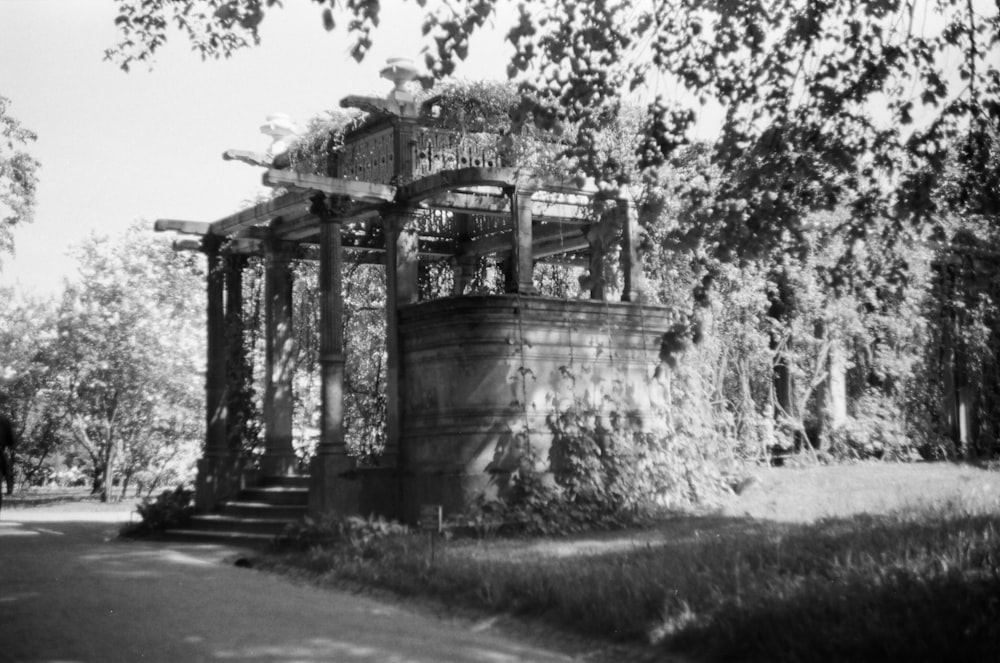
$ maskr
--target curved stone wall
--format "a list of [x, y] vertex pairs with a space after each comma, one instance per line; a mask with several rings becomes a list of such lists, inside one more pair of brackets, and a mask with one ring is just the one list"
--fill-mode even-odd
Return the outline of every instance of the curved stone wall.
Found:
[[525, 435], [540, 458], [546, 460], [551, 437], [546, 420], [551, 413], [577, 399], [595, 406], [613, 402], [618, 409], [636, 410], [649, 416], [658, 388], [650, 379], [659, 361], [660, 337], [677, 319], [669, 309], [640, 304], [504, 295], [447, 298], [408, 306], [400, 310], [402, 411], [399, 467], [402, 473], [402, 517], [413, 520], [421, 504], [442, 504], [448, 513], [458, 510], [478, 493], [500, 490], [517, 463], [517, 437]]

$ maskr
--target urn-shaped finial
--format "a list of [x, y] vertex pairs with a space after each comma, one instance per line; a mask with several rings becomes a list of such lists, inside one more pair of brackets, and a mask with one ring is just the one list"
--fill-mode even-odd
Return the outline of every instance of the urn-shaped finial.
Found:
[[394, 88], [390, 94], [390, 97], [398, 98], [400, 94], [410, 96], [405, 87], [418, 76], [418, 71], [412, 60], [407, 58], [391, 58], [387, 60], [387, 66], [381, 70], [380, 75], [384, 78], [393, 82]]
[[283, 153], [288, 150], [291, 143], [298, 134], [293, 121], [288, 114], [278, 113], [268, 115], [265, 123], [260, 128], [261, 132], [271, 138], [272, 142], [268, 149], [268, 154], [273, 157]]

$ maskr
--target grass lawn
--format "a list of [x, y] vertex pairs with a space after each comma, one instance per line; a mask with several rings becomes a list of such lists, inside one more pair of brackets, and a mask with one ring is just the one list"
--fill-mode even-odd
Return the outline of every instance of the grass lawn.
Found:
[[346, 546], [270, 556], [265, 565], [306, 574], [315, 581], [385, 588], [407, 596], [431, 597], [455, 605], [524, 616], [562, 629], [704, 660], [815, 661], [996, 661], [1000, 655], [1000, 472], [959, 465], [916, 463], [761, 469], [750, 486], [712, 515], [669, 518], [647, 529], [548, 539], [456, 539], [439, 544], [431, 567], [426, 534], [387, 537], [374, 546]]

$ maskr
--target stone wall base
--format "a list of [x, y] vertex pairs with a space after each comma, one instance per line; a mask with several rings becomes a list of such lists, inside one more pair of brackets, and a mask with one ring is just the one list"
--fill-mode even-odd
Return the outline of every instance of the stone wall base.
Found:
[[309, 471], [310, 481], [310, 489], [309, 512], [315, 515], [334, 513], [345, 515], [356, 515], [360, 513], [360, 484], [352, 459], [342, 454], [318, 454], [312, 458]]
[[205, 512], [212, 511], [221, 502], [234, 496], [247, 485], [254, 482], [257, 474], [256, 470], [247, 468], [245, 459], [236, 454], [208, 455], [198, 460], [195, 493], [195, 506], [198, 511]]

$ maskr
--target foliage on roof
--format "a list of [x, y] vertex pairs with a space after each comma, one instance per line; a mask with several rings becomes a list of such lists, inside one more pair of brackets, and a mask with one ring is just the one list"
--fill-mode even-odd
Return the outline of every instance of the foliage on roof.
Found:
[[508, 82], [449, 80], [424, 93], [421, 103], [421, 119], [437, 126], [461, 132], [485, 132], [503, 134], [510, 133], [512, 115], [518, 108], [521, 98], [516, 86]]
[[[310, 120], [306, 130], [293, 144], [287, 154], [288, 164], [295, 172], [327, 175], [328, 171], [328, 161], [331, 155], [342, 149], [345, 133], [364, 122], [365, 115], [359, 112], [351, 112], [339, 110], [328, 110]], [[286, 165], [278, 161], [277, 165], [281, 166]]]
[[[556, 123], [548, 116], [532, 117], [540, 112], [538, 104], [526, 103], [524, 93], [510, 82], [450, 80], [419, 94], [420, 123], [469, 135], [475, 134], [477, 142], [482, 142], [485, 134], [495, 134], [499, 149], [507, 156], [507, 162], [529, 170], [544, 171], [549, 177], [579, 178], [578, 156], [572, 148], [576, 126]], [[346, 136], [375, 119], [367, 113], [330, 110], [312, 119], [307, 130], [293, 145], [286, 158], [278, 163], [279, 167], [288, 166], [301, 173], [328, 174], [330, 160], [341, 150]], [[610, 163], [634, 168], [638, 124], [630, 108], [625, 108], [618, 118], [609, 119], [594, 148]]]

